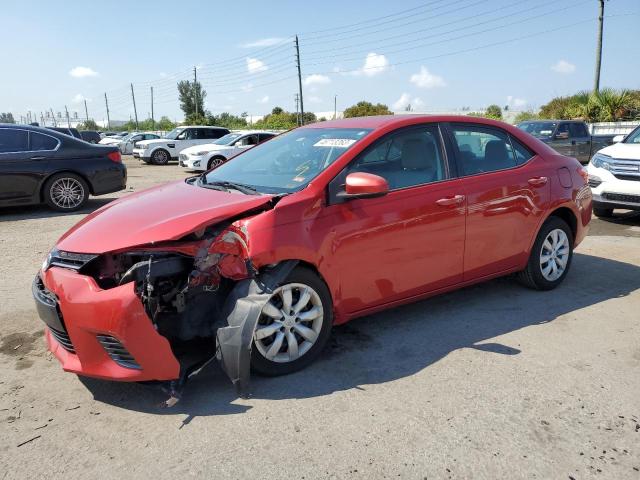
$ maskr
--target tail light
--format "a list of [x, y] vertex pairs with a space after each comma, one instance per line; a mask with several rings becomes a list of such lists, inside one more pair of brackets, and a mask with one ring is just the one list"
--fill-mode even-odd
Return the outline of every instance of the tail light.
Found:
[[115, 152], [110, 152], [107, 156], [110, 160], [116, 163], [122, 163], [121, 153], [118, 151], [113, 151]]
[[589, 176], [587, 168], [583, 166], [580, 166], [578, 169], [578, 174], [582, 177], [586, 184], [589, 180]]

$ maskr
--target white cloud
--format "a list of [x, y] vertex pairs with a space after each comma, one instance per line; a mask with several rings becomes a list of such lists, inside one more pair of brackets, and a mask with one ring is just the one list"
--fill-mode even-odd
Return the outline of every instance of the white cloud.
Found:
[[250, 42], [245, 43], [240, 46], [243, 48], [247, 48], [266, 47], [275, 45], [280, 43], [284, 41], [285, 39], [277, 37], [271, 37], [269, 38], [265, 38]]
[[331, 82], [331, 79], [327, 76], [319, 74], [313, 74], [308, 76], [304, 79], [303, 84], [306, 86], [308, 86], [316, 84], [327, 84]]
[[91, 102], [91, 99], [85, 97], [81, 94], [79, 93], [74, 96], [72, 100], [72, 103], [82, 103], [86, 100], [87, 102]]
[[241, 88], [242, 91], [247, 93], [252, 91], [253, 89], [253, 85], [252, 83], [248, 83], [244, 85]]
[[560, 60], [550, 67], [552, 70], [558, 73], [565, 74], [570, 74], [574, 72], [576, 68], [576, 66], [565, 60]]
[[76, 78], [93, 77], [100, 75], [95, 71], [88, 67], [78, 66], [73, 68], [69, 71], [69, 75]]
[[167, 77], [167, 73], [163, 72], [160, 72], [159, 76], [162, 78]]
[[410, 105], [412, 110], [419, 110], [424, 108], [425, 102], [421, 98], [417, 97], [413, 97], [407, 93], [403, 93], [397, 101], [392, 104], [393, 111], [403, 111]]
[[246, 59], [247, 69], [249, 73], [256, 73], [264, 71], [268, 69], [267, 65], [263, 62], [255, 58], [247, 57]]
[[363, 75], [368, 76], [374, 76], [384, 72], [389, 68], [389, 62], [385, 55], [372, 52], [367, 54], [364, 65], [360, 71]]
[[322, 99], [316, 96], [310, 95], [312, 96], [307, 97], [310, 103], [321, 103], [322, 101]]
[[259, 98], [258, 103], [265, 104], [268, 102], [270, 97], [267, 94], [260, 99]]
[[526, 99], [514, 97], [515, 96], [508, 96], [507, 99], [507, 103], [508, 105], [516, 108], [521, 108], [528, 104], [527, 103]]
[[425, 66], [421, 66], [419, 73], [412, 74], [410, 78], [410, 82], [416, 85], [417, 87], [430, 89], [431, 88], [443, 87], [447, 85], [443, 78], [437, 75], [430, 73]]

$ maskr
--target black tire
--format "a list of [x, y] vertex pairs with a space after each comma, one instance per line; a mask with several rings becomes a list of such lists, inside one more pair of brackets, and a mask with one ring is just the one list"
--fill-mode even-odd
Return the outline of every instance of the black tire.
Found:
[[[46, 204], [51, 208], [58, 211], [67, 212], [75, 211], [83, 207], [86, 203], [89, 197], [90, 192], [86, 181], [81, 177], [72, 173], [63, 172], [51, 176], [46, 182], [43, 188], [43, 198]], [[68, 188], [70, 195], [68, 206], [65, 206], [65, 200], [59, 196], [61, 187], [63, 189]]]
[[221, 156], [216, 156], [211, 158], [208, 162], [207, 166], [207, 170], [211, 170], [211, 169], [221, 165], [226, 162], [226, 158]]
[[277, 376], [289, 374], [302, 369], [309, 365], [319, 356], [326, 344], [330, 336], [333, 322], [333, 312], [331, 296], [325, 283], [320, 279], [316, 273], [309, 269], [304, 267], [296, 267], [283, 284], [296, 283], [307, 285], [317, 292], [322, 304], [323, 314], [323, 322], [316, 341], [307, 352], [294, 361], [283, 363], [274, 362], [268, 359], [260, 353], [254, 342], [251, 357], [251, 367], [254, 372], [266, 376]]
[[171, 155], [167, 150], [163, 149], [158, 149], [153, 152], [150, 158], [151, 163], [155, 165], [164, 165], [168, 164], [169, 160], [171, 159]]
[[[570, 268], [573, 255], [573, 234], [570, 228], [565, 221], [558, 217], [552, 216], [543, 224], [538, 234], [531, 251], [527, 266], [523, 271], [519, 272], [518, 277], [521, 283], [530, 288], [538, 290], [550, 290], [556, 288], [565, 278]], [[543, 245], [549, 234], [556, 229], [562, 230], [567, 236], [569, 249], [568, 258], [563, 272], [556, 280], [549, 280], [543, 275], [541, 263], [541, 258]]]
[[611, 218], [613, 215], [613, 209], [611, 208], [594, 207], [593, 210], [594, 215], [601, 218]]

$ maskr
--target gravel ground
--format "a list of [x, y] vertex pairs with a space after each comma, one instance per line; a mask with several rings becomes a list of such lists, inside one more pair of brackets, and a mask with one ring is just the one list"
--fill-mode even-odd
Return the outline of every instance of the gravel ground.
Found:
[[[181, 478], [185, 476], [199, 478], [468, 478], [639, 479], [640, 470], [640, 215], [628, 214], [608, 222], [594, 220], [592, 233], [578, 249], [566, 282], [554, 292], [532, 292], [505, 278], [364, 318], [337, 329], [321, 359], [306, 370], [281, 378], [253, 378], [253, 398], [238, 399], [230, 383], [215, 364], [190, 383], [182, 402], [170, 410], [157, 407], [166, 398], [152, 386], [95, 381], [64, 373], [46, 349], [30, 292], [31, 281], [45, 254], [61, 234], [90, 211], [119, 195], [92, 200], [82, 214], [60, 215], [39, 207], [0, 210], [0, 326], [0, 480], [19, 478]], [[130, 191], [188, 175], [177, 166], [142, 166], [128, 157]]]

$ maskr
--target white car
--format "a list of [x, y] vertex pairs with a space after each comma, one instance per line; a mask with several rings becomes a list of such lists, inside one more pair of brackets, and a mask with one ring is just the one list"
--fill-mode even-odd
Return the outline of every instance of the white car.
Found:
[[120, 133], [107, 136], [103, 137], [99, 142], [99, 144], [104, 145], [117, 145], [124, 137], [128, 135], [128, 132], [122, 132], [124, 133]]
[[116, 144], [120, 150], [121, 154], [132, 154], [134, 146], [137, 142], [145, 140], [153, 140], [161, 138], [158, 134], [134, 132], [122, 138], [119, 143], [118, 141]]
[[201, 126], [182, 126], [174, 129], [162, 138], [154, 140], [145, 140], [137, 142], [134, 146], [133, 151], [133, 156], [142, 160], [146, 163], [161, 165], [167, 164], [171, 160], [177, 160], [179, 152], [189, 147], [197, 145], [206, 144], [229, 133], [228, 129], [219, 127]]
[[640, 125], [620, 141], [620, 136], [613, 139], [619, 142], [598, 151], [592, 158], [588, 166], [589, 182], [593, 196], [593, 210], [595, 215], [601, 217], [610, 217], [615, 209], [640, 210]]
[[199, 171], [206, 171], [216, 167], [242, 152], [277, 135], [274, 133], [263, 131], [251, 131], [253, 132], [230, 133], [211, 143], [190, 147], [181, 151], [179, 155], [179, 165], [187, 169]]

